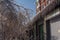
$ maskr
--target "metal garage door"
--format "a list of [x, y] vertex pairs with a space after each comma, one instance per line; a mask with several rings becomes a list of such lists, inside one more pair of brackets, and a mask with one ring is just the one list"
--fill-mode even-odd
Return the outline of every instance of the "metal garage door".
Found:
[[50, 20], [51, 32], [51, 40], [60, 40], [60, 16], [59, 16], [57, 17], [56, 17]]

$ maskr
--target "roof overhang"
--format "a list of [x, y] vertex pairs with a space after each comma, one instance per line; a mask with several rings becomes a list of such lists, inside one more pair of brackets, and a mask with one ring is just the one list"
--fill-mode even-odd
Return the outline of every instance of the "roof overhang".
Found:
[[46, 16], [45, 20], [49, 20], [55, 17], [60, 15], [60, 9], [58, 8], [52, 12], [51, 13], [51, 14]]

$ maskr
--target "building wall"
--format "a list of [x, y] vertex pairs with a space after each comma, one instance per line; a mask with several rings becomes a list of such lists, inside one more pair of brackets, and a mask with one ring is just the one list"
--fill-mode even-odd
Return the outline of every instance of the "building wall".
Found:
[[43, 10], [45, 10], [43, 9], [47, 7], [45, 6], [47, 6], [53, 2], [55, 0], [39, 0], [37, 3], [37, 9], [36, 9], [38, 14], [40, 12]]

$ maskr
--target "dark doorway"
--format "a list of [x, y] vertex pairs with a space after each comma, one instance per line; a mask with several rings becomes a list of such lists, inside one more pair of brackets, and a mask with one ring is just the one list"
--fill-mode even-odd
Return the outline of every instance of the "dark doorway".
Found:
[[50, 20], [47, 20], [46, 23], [46, 30], [47, 34], [46, 32], [47, 40], [51, 40], [51, 35], [50, 24]]
[[44, 40], [44, 35], [43, 28], [43, 24], [39, 24], [41, 25], [37, 25], [36, 28], [36, 40]]
[[40, 25], [39, 26], [39, 40], [44, 40], [44, 35], [43, 28], [43, 24], [42, 24]]

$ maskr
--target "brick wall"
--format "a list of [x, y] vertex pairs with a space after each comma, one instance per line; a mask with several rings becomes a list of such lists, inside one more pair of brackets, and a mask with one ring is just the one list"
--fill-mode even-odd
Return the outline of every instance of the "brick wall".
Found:
[[[54, 0], [39, 0], [37, 3], [37, 14], [40, 10], [41, 11], [45, 8], [47, 8], [45, 7], [53, 1]], [[39, 6], [39, 7], [38, 8], [38, 6]]]

